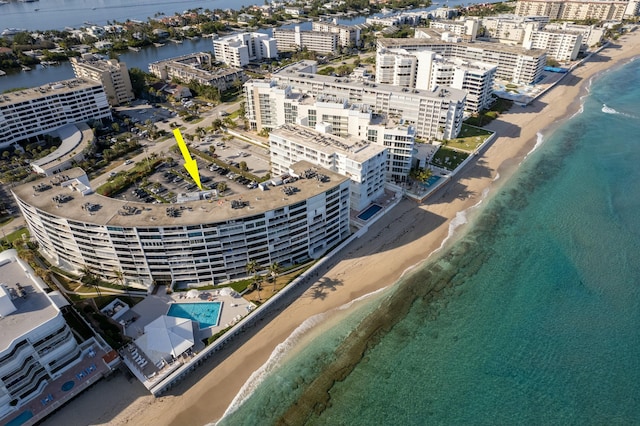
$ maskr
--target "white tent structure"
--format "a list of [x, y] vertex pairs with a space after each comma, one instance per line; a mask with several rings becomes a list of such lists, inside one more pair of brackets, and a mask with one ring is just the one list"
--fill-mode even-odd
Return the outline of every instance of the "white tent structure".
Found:
[[219, 294], [222, 296], [234, 297], [239, 297], [239, 294], [234, 290], [230, 287], [224, 287], [219, 290]]
[[144, 334], [135, 341], [136, 345], [142, 349], [148, 357], [155, 361], [161, 358], [166, 358], [170, 355], [176, 358], [193, 346], [195, 341], [194, 339], [192, 321], [187, 319], [163, 315], [150, 323], [144, 327]]

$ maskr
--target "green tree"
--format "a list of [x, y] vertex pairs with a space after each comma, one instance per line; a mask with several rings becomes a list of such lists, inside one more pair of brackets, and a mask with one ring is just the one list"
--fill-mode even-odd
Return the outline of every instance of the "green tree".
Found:
[[276, 288], [276, 284], [277, 278], [281, 270], [281, 269], [280, 265], [276, 262], [274, 260], [274, 262], [270, 264], [268, 269], [271, 277], [273, 281], [273, 292], [275, 293]]
[[141, 97], [145, 91], [146, 83], [146, 79], [147, 73], [140, 69], [135, 67], [129, 68], [129, 74], [132, 86], [133, 91], [136, 97]]
[[113, 280], [115, 284], [121, 286], [125, 291], [128, 296], [130, 295], [129, 292], [128, 286], [125, 285], [124, 273], [121, 269], [117, 268], [113, 269], [114, 276]]
[[253, 277], [252, 289], [257, 291], [259, 300], [261, 300], [260, 289], [260, 280], [259, 271], [263, 268], [254, 260], [249, 260], [246, 266], [247, 273], [251, 275], [252, 273]]

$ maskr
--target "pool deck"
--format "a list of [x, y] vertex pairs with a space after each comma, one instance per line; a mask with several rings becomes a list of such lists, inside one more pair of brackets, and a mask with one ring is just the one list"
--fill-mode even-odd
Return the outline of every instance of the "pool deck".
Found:
[[[384, 194], [366, 207], [361, 211], [355, 212], [351, 211], [350, 215], [350, 219], [352, 226], [354, 226], [358, 229], [362, 228], [370, 223], [372, 219], [378, 216], [383, 215], [387, 212], [388, 207], [392, 204], [397, 195], [395, 192], [385, 189]], [[370, 217], [365, 220], [357, 217], [369, 209], [374, 204], [380, 205], [381, 209]]]
[[186, 298], [186, 292], [175, 292], [171, 294], [166, 294], [163, 290], [157, 293], [149, 296], [126, 312], [121, 319], [126, 320], [133, 318], [138, 318], [125, 329], [125, 334], [134, 339], [142, 335], [144, 331], [144, 327], [157, 318], [168, 313], [170, 304], [175, 303], [194, 303], [214, 301], [222, 303], [218, 325], [210, 328], [200, 330], [202, 338], [209, 337], [222, 330], [227, 326], [237, 322], [255, 308], [253, 304], [241, 297], [236, 297], [221, 295], [219, 290], [207, 290], [199, 292], [198, 297], [194, 298]]
[[[157, 361], [148, 359], [145, 353], [133, 342], [120, 350], [120, 354], [125, 364], [147, 389], [151, 389], [158, 383], [189, 362], [194, 354], [204, 349], [203, 340], [235, 324], [248, 315], [256, 307], [252, 303], [239, 296], [223, 295], [218, 289], [199, 291], [197, 297], [187, 298], [187, 292], [176, 292], [168, 294], [163, 290], [147, 297], [124, 314], [122, 319], [126, 321], [135, 318], [125, 329], [125, 334], [133, 339], [135, 339], [143, 334], [145, 326], [161, 316], [166, 315], [172, 303], [200, 303], [221, 302], [219, 320], [218, 325], [200, 330], [195, 321], [193, 326], [195, 346], [177, 358], [158, 363]], [[139, 363], [141, 357], [149, 362]]]

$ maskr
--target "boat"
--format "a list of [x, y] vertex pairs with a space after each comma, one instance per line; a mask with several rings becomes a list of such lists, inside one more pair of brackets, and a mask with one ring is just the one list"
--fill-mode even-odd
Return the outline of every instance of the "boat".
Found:
[[10, 2], [5, 0], [0, 0], [0, 5], [8, 4]]
[[22, 71], [31, 71], [31, 68], [27, 66], [24, 65], [20, 68], [22, 68]]
[[6, 72], [2, 70], [0, 70], [0, 76], [5, 76], [6, 74]]
[[154, 43], [156, 42], [153, 43], [155, 47], [161, 47], [165, 45], [166, 44], [160, 43]]
[[2, 36], [9, 36], [14, 35], [21, 32], [26, 32], [26, 29], [8, 28], [7, 28], [1, 33], [0, 34]]
[[140, 48], [131, 46], [128, 46], [128, 49], [135, 52], [139, 52], [140, 50]]

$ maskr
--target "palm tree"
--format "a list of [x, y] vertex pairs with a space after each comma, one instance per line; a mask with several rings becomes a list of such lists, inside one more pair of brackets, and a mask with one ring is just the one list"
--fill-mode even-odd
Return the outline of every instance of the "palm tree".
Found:
[[129, 287], [125, 285], [124, 274], [122, 270], [118, 268], [114, 268], [113, 270], [114, 276], [113, 281], [114, 279], [114, 283], [123, 287], [127, 295], [130, 296], [128, 288]]
[[101, 297], [101, 292], [99, 284], [99, 279], [93, 272], [89, 266], [86, 265], [81, 268], [82, 277], [80, 281], [84, 284], [95, 289], [99, 297]]
[[269, 265], [269, 272], [273, 280], [273, 292], [275, 293], [276, 288], [276, 284], [277, 278], [281, 269], [280, 265], [276, 262], [275, 261]]
[[248, 274], [253, 274], [253, 285], [252, 283], [253, 288], [257, 290], [259, 299], [261, 300], [260, 294], [259, 291], [260, 287], [258, 281], [259, 283], [259, 276], [258, 271], [262, 269], [262, 267], [254, 260], [249, 260], [246, 266], [246, 271], [247, 269]]

